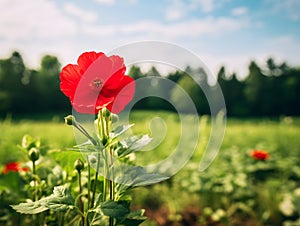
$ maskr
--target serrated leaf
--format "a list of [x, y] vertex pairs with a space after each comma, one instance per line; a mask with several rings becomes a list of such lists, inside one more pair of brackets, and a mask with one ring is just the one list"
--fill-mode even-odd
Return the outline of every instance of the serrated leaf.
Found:
[[147, 174], [140, 175], [132, 182], [133, 186], [137, 187], [138, 186], [144, 186], [161, 182], [162, 181], [167, 180], [169, 177], [158, 174], [150, 173], [145, 173]]
[[50, 156], [56, 161], [57, 161], [62, 168], [68, 172], [72, 172], [74, 169], [74, 163], [79, 157], [82, 161], [83, 160], [82, 157], [83, 157], [82, 153], [76, 152], [65, 151], [55, 150], [56, 151], [51, 151], [47, 153]]
[[100, 151], [104, 149], [104, 146], [103, 145], [99, 145], [99, 143], [96, 147], [89, 139], [88, 141], [81, 144], [77, 145], [70, 149], [70, 150], [84, 152], [88, 152], [93, 153], [91, 152], [96, 152]]
[[147, 217], [143, 216], [145, 211], [146, 210], [140, 209], [142, 210], [132, 211], [130, 212], [123, 223], [126, 226], [135, 226], [139, 225], [147, 219]]
[[105, 216], [101, 213], [100, 213], [94, 209], [94, 210], [89, 211], [87, 215], [87, 218], [90, 226], [107, 226], [107, 223], [108, 217]]
[[117, 219], [124, 218], [129, 212], [129, 210], [123, 206], [111, 200], [108, 200], [100, 205], [100, 208], [101, 210], [104, 215], [112, 217]]
[[110, 132], [110, 138], [113, 139], [119, 136], [125, 132], [135, 124], [130, 124], [128, 125], [121, 125], [116, 128], [111, 134]]
[[100, 206], [103, 201], [103, 197], [102, 193], [99, 193], [96, 198], [95, 202], [94, 203], [95, 208], [96, 207]]
[[123, 173], [118, 179], [118, 183], [123, 184], [124, 184], [129, 187], [145, 186], [148, 185], [160, 182], [169, 178], [169, 177], [160, 174], [154, 173], [148, 173], [143, 167], [137, 166], [130, 166], [130, 167], [126, 169]]
[[66, 210], [75, 208], [74, 204], [74, 200], [70, 193], [68, 189], [62, 186], [56, 186], [58, 187], [54, 187], [54, 189], [53, 194], [47, 197], [41, 199], [35, 202], [21, 203], [17, 205], [12, 205], [11, 207], [15, 210], [20, 213], [29, 214], [36, 214], [45, 211], [49, 209], [56, 211], [66, 211]]
[[122, 147], [119, 148], [118, 153], [119, 157], [123, 157], [133, 152], [141, 150], [142, 148], [150, 143], [152, 139], [147, 135], [144, 135], [140, 136], [134, 136], [127, 138], [120, 142], [120, 143]]
[[45, 211], [49, 209], [50, 208], [46, 207], [46, 202], [45, 204], [44, 200], [40, 200], [36, 202], [21, 203], [17, 205], [11, 205], [11, 207], [15, 210], [20, 213], [27, 214], [36, 214]]
[[144, 135], [140, 136], [133, 136], [126, 139], [120, 142], [126, 148], [128, 148], [135, 151], [138, 150], [139, 150], [148, 144], [149, 144], [152, 139], [147, 135]]

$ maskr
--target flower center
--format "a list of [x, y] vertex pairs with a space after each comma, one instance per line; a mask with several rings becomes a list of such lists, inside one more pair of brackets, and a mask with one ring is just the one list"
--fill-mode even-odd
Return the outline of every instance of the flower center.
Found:
[[96, 90], [100, 90], [101, 89], [103, 84], [101, 80], [102, 79], [96, 78], [90, 83], [90, 85], [92, 88], [92, 89]]

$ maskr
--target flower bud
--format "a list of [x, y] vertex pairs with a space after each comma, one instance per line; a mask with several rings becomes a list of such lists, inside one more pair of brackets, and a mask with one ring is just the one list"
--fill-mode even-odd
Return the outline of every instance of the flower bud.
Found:
[[112, 120], [112, 123], [115, 123], [119, 121], [119, 118], [117, 114], [112, 114], [111, 116]]
[[74, 168], [79, 172], [84, 168], [84, 164], [81, 159], [78, 158], [74, 163]]
[[36, 148], [31, 148], [28, 153], [29, 159], [34, 162], [38, 160], [39, 158], [40, 153], [38, 149]]
[[65, 119], [65, 123], [68, 125], [73, 125], [75, 121], [75, 118], [71, 115], [69, 115], [64, 118]]
[[92, 155], [89, 155], [88, 158], [89, 163], [92, 164], [96, 164], [97, 163], [97, 159], [96, 156]]
[[107, 108], [103, 108], [102, 111], [104, 118], [109, 118], [111, 114], [111, 113]]

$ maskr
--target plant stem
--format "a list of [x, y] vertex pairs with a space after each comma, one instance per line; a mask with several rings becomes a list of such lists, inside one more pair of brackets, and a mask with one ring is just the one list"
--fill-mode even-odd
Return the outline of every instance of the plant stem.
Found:
[[112, 151], [110, 148], [110, 166], [109, 166], [111, 170], [110, 181], [110, 200], [114, 200], [114, 177], [113, 164], [113, 160]]
[[100, 154], [98, 150], [97, 155], [97, 166], [95, 176], [93, 191], [91, 203], [92, 208], [94, 205], [95, 196], [96, 192], [96, 188], [98, 179], [98, 173], [100, 165]]
[[[80, 197], [79, 198], [79, 208], [82, 213], [84, 212], [83, 208], [83, 204], [81, 195], [82, 191], [81, 175], [81, 173], [79, 169], [78, 172], [78, 179], [79, 193]], [[82, 216], [82, 220], [81, 225], [84, 226], [85, 222], [85, 218], [86, 217]]]
[[109, 220], [109, 226], [113, 226], [113, 222], [114, 222], [112, 217], [110, 217]]
[[[100, 150], [98, 150], [97, 153], [97, 165], [96, 170], [94, 183], [92, 197], [91, 203], [91, 207], [95, 206], [94, 205], [94, 202], [96, 193], [96, 189], [98, 177], [98, 173], [100, 165]], [[104, 128], [103, 117], [102, 110], [100, 110], [98, 114], [97, 125], [98, 123], [98, 131], [100, 138], [100, 139], [103, 143], [104, 133], [103, 126]], [[100, 129], [101, 126], [101, 131]]]
[[64, 224], [64, 213], [60, 213], [60, 217], [59, 226], [63, 226]]
[[88, 163], [88, 168], [87, 166], [88, 170], [88, 186], [87, 184], [88, 190], [88, 198], [87, 196], [88, 200], [88, 204], [87, 208], [89, 209], [91, 207], [90, 198], [91, 183], [91, 177], [90, 166], [89, 161], [87, 161]]
[[36, 174], [36, 168], [35, 161], [32, 161], [33, 174], [34, 184], [34, 200], [37, 201], [37, 189]]

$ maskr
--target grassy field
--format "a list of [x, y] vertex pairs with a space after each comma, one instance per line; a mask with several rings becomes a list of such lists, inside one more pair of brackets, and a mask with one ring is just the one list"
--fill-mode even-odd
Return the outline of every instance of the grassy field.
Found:
[[[201, 135], [194, 155], [185, 167], [176, 175], [166, 182], [144, 188], [138, 188], [135, 192], [133, 204], [147, 209], [147, 214], [151, 220], [147, 221], [144, 225], [284, 225], [291, 225], [299, 218], [300, 204], [300, 120], [296, 118], [285, 117], [276, 120], [266, 119], [228, 119], [225, 136], [219, 154], [211, 166], [205, 172], [199, 172], [198, 167], [209, 136], [210, 127], [209, 118], [203, 116], [200, 120], [201, 124]], [[63, 150], [76, 144], [73, 129], [65, 125], [62, 117], [54, 117], [49, 120], [20, 119], [16, 121], [7, 119], [0, 122], [1, 137], [0, 142], [0, 165], [13, 161], [21, 161], [25, 158], [17, 146], [21, 142], [22, 136], [26, 134], [40, 138], [45, 150], [54, 149], [59, 149]], [[138, 111], [130, 114], [130, 122], [135, 124], [132, 130], [133, 133], [147, 133], [153, 136], [158, 146], [151, 151], [137, 154], [137, 161], [142, 164], [149, 164], [166, 158], [175, 147], [180, 136], [179, 132], [181, 127], [179, 119], [175, 114], [167, 112], [152, 112]], [[269, 152], [270, 158], [265, 161], [259, 161], [251, 158], [248, 153], [254, 149], [262, 149]], [[151, 126], [152, 119], [162, 118], [164, 122], [158, 121]], [[158, 126], [155, 130], [154, 126]]]

